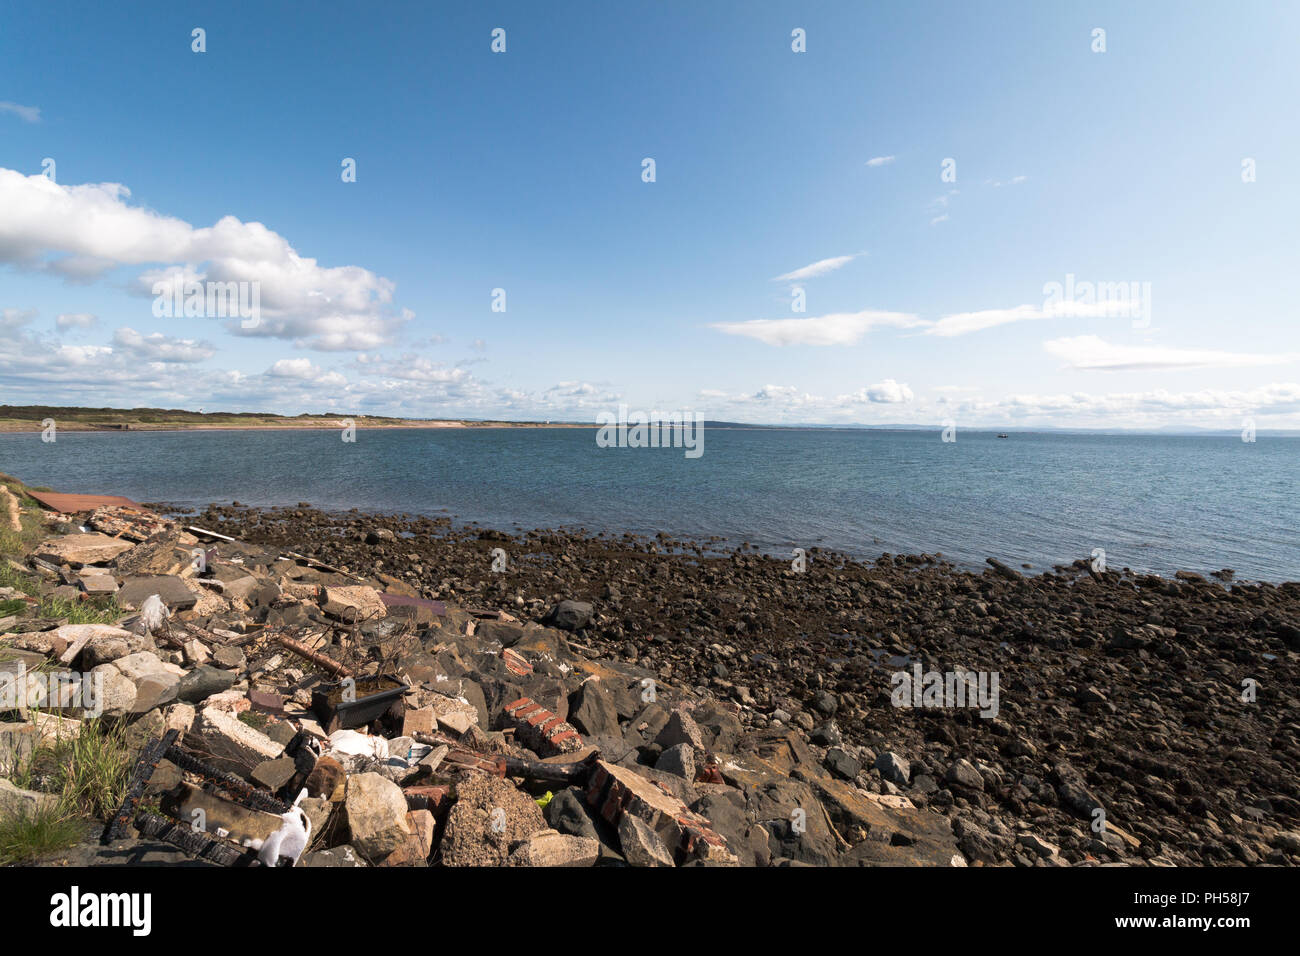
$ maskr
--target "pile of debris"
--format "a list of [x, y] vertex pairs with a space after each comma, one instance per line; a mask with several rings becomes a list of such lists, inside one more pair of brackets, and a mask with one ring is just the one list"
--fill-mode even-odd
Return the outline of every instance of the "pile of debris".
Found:
[[[196, 859], [219, 865], [390, 866], [787, 865], [967, 865], [948, 819], [899, 795], [860, 787], [876, 756], [844, 742], [823, 747], [794, 725], [746, 729], [736, 702], [667, 682], [658, 672], [629, 662], [598, 658], [579, 639], [594, 610], [586, 602], [562, 601], [536, 620], [426, 599], [394, 576], [363, 577], [298, 554], [254, 545], [121, 504], [62, 519], [64, 530], [36, 547], [27, 562], [64, 596], [111, 595], [125, 614], [115, 625], [26, 621], [0, 637], [10, 685], [52, 660], [78, 677], [61, 693], [38, 699], [50, 682], [29, 682], [23, 699], [61, 717], [63, 732], [91, 713], [130, 724], [142, 747], [124, 803], [101, 835], [107, 846], [162, 840]], [[15, 710], [0, 727], [0, 776], [41, 734]]]

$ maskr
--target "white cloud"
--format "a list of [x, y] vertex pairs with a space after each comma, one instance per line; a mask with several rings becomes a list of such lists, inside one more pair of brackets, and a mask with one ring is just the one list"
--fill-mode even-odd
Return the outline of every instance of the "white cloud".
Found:
[[173, 363], [190, 363], [203, 361], [211, 357], [216, 351], [210, 344], [193, 340], [170, 337], [160, 333], [142, 334], [129, 327], [123, 327], [116, 330], [113, 339], [113, 350], [139, 360]]
[[1066, 300], [1042, 306], [1024, 304], [1011, 308], [985, 310], [947, 315], [925, 330], [925, 334], [946, 337], [958, 336], [1010, 323], [1055, 318], [1098, 318], [1122, 315], [1133, 306], [1122, 302], [1086, 303]]
[[34, 124], [39, 123], [41, 118], [40, 114], [41, 112], [39, 107], [26, 106], [7, 101], [0, 101], [0, 113], [10, 113], [16, 115], [25, 122]]
[[89, 313], [64, 313], [57, 316], [56, 321], [56, 326], [60, 331], [74, 328], [89, 329], [97, 323], [98, 319], [96, 315]]
[[471, 381], [470, 373], [462, 368], [449, 368], [442, 363], [437, 363], [418, 355], [409, 353], [402, 355], [398, 361], [390, 361], [376, 355], [359, 355], [352, 367], [362, 370], [372, 377], [380, 379], [393, 379], [401, 381], [433, 383], [462, 383]]
[[1289, 364], [1300, 361], [1300, 353], [1245, 353], [1200, 349], [1182, 349], [1160, 346], [1133, 346], [1108, 343], [1096, 336], [1080, 336], [1050, 340], [1044, 343], [1044, 348], [1052, 355], [1065, 361], [1070, 368], [1111, 371], [1210, 368], [1234, 368]]
[[824, 259], [776, 277], [771, 281], [798, 281], [823, 275], [836, 270], [856, 258], [860, 254], [855, 254]]
[[1230, 416], [1244, 413], [1267, 414], [1300, 410], [1300, 383], [1275, 383], [1248, 390], [1205, 389], [1188, 392], [1172, 392], [1162, 389], [1140, 392], [1095, 395], [1081, 392], [1055, 395], [1011, 395], [995, 404], [1020, 416], [1053, 414], [1059, 422], [1063, 412], [1082, 425], [1099, 418], [1136, 427], [1151, 423], [1152, 415], [1164, 416], [1165, 423], [1175, 420], [1190, 421], [1205, 413]]
[[950, 217], [947, 213], [944, 213], [931, 219], [930, 222], [931, 225], [935, 225], [941, 222], [948, 221]]
[[833, 346], [855, 344], [872, 329], [878, 327], [907, 328], [925, 324], [914, 315], [893, 312], [863, 311], [856, 313], [838, 313], [800, 319], [764, 319], [739, 322], [715, 323], [710, 326], [728, 334], [749, 337], [774, 346], [801, 345]]
[[316, 366], [307, 358], [279, 359], [268, 369], [266, 374], [272, 377], [302, 380], [311, 380], [322, 374], [323, 370]]
[[874, 157], [868, 160], [865, 165], [869, 167], [877, 168], [885, 165], [892, 164], [895, 160], [895, 156], [890, 155]]
[[310, 383], [315, 386], [343, 386], [348, 384], [347, 378], [335, 370], [327, 370], [315, 365], [306, 358], [277, 360], [266, 372], [267, 377]]
[[0, 313], [0, 329], [15, 330], [29, 323], [36, 314], [35, 310], [22, 310], [11, 308], [5, 308]]
[[114, 183], [61, 186], [40, 175], [26, 176], [14, 170], [0, 168], [0, 260], [28, 269], [50, 271], [76, 281], [89, 281], [121, 266], [153, 266], [138, 277], [136, 290], [149, 295], [154, 281], [178, 274], [195, 281], [246, 282], [259, 284], [261, 320], [254, 328], [243, 328], [237, 318], [226, 324], [232, 334], [287, 339], [299, 346], [323, 350], [356, 350], [386, 345], [413, 314], [393, 307], [394, 282], [357, 266], [326, 267], [298, 253], [286, 239], [263, 225], [226, 216], [210, 227], [201, 227], [128, 203], [130, 190]]
[[914, 397], [911, 388], [892, 379], [886, 379], [885, 381], [869, 386], [864, 391], [867, 401], [874, 403], [894, 404], [912, 402]]

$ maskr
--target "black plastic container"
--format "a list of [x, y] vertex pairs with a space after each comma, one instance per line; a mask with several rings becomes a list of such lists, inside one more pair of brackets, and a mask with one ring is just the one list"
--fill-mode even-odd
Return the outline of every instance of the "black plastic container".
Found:
[[312, 691], [312, 708], [327, 733], [366, 725], [379, 718], [410, 689], [409, 685], [393, 676], [363, 678], [355, 680], [355, 700], [343, 701], [344, 690], [349, 682], [343, 681], [320, 685]]

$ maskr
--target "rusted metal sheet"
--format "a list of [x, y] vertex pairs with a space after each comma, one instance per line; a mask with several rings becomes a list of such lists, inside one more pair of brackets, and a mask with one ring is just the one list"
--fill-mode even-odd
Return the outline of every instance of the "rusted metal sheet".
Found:
[[48, 508], [57, 512], [70, 514], [88, 512], [107, 507], [125, 507], [146, 511], [142, 505], [128, 498], [120, 496], [42, 492], [29, 491], [30, 496]]

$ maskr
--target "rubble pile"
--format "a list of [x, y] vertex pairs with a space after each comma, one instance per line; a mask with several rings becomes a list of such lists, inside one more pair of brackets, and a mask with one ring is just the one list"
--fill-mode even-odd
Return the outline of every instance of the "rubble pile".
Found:
[[[590, 606], [564, 601], [544, 617], [560, 626], [520, 620], [509, 613], [427, 599], [395, 580], [364, 579], [341, 569], [127, 509], [91, 516], [92, 530], [53, 536], [34, 550], [30, 564], [59, 588], [113, 594], [126, 615], [116, 624], [64, 625], [6, 634], [0, 644], [32, 665], [49, 658], [100, 683], [103, 716], [130, 722], [144, 742], [127, 801], [103, 836], [112, 848], [141, 839], [166, 842], [195, 858], [221, 865], [543, 866], [831, 863], [853, 849], [853, 863], [899, 862], [903, 845], [914, 847], [907, 863], [965, 865], [943, 816], [853, 786], [825, 767], [825, 750], [808, 744], [796, 726], [746, 733], [737, 704], [670, 684], [649, 668], [591, 657], [574, 645], [573, 630], [591, 616]], [[76, 721], [86, 708], [44, 699], [42, 709]], [[19, 721], [0, 725], [7, 739], [21, 737]], [[151, 622], [145, 612], [152, 602], [166, 611]]]
[[[1145, 609], [1131, 629], [1097, 621], [1098, 639], [1083, 641], [1055, 623], [979, 630], [1008, 615], [1013, 593], [1029, 608], [1044, 608], [1056, 578], [1036, 585], [1008, 567], [965, 576], [929, 557], [891, 561], [826, 582], [738, 552], [720, 566], [693, 559], [660, 564], [657, 547], [549, 536], [531, 541], [548, 553], [544, 564], [515, 563], [513, 581], [536, 584], [527, 591], [467, 583], [451, 569], [511, 538], [494, 532], [455, 535], [425, 519], [400, 519], [210, 510], [191, 526], [134, 508], [99, 510], [34, 548], [28, 564], [64, 594], [112, 595], [125, 614], [114, 626], [29, 622], [0, 636], [0, 648], [32, 666], [51, 661], [101, 681], [103, 714], [129, 724], [143, 744], [127, 801], [103, 834], [108, 847], [167, 845], [207, 864], [320, 866], [1067, 865], [1295, 862], [1300, 849], [1294, 766], [1297, 720], [1287, 697], [1271, 717], [1273, 752], [1234, 793], [1205, 791], [1183, 768], [1196, 754], [1154, 699], [1123, 712], [1112, 703], [1118, 670], [1164, 662], [1188, 679], [1198, 665], [1173, 637], [1200, 636], [1162, 607], [1153, 582], [1139, 598], [1116, 577], [1094, 580], [1090, 600], [1126, 611], [1131, 600]], [[972, 662], [1003, 670], [1003, 714], [989, 721], [972, 711], [931, 713], [889, 706], [889, 668], [943, 663], [915, 626], [870, 627], [877, 640], [854, 644], [847, 631], [888, 613], [925, 615], [939, 639], [957, 620]], [[1300, 601], [1288, 584], [1259, 598], [1271, 607], [1237, 655], [1268, 649], [1269, 665], [1294, 677], [1294, 650], [1274, 638]], [[766, 636], [769, 598], [802, 588], [828, 605], [827, 618], [797, 620], [782, 642]], [[1203, 604], [1201, 620], [1249, 615], [1250, 592], [1190, 581], [1160, 583]], [[0, 776], [38, 732], [13, 713], [0, 726]], [[1228, 703], [1204, 703], [1178, 720], [1207, 740], [1231, 718]], [[570, 555], [598, 550], [607, 562], [604, 584], [578, 583]], [[1119, 748], [1124, 756], [1086, 759], [1074, 735]], [[1256, 726], [1235, 723], [1235, 748], [1261, 747]], [[43, 710], [83, 716], [64, 701], [45, 700]], [[694, 573], [698, 583], [670, 591], [665, 580]], [[1194, 817], [1182, 831], [1161, 815]], [[639, 560], [643, 590], [628, 564]]]

